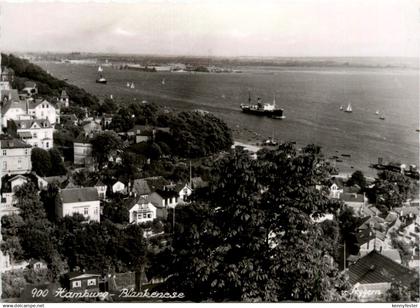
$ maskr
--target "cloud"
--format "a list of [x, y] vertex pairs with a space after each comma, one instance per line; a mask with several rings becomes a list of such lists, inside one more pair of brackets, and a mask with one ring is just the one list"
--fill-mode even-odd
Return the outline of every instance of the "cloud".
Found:
[[132, 32], [126, 30], [120, 27], [117, 27], [113, 32], [113, 34], [119, 35], [125, 37], [132, 37], [136, 36], [136, 34]]

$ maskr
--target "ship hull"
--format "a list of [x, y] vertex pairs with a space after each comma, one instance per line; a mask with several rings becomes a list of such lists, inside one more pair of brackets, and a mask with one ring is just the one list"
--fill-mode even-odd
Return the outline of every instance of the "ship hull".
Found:
[[105, 84], [107, 83], [107, 80], [102, 80], [98, 79], [97, 81], [96, 79], [96, 83]]
[[284, 119], [285, 117], [283, 114], [283, 109], [269, 110], [265, 110], [255, 109], [244, 106], [243, 107], [241, 107], [243, 113], [250, 114], [260, 116], [265, 116], [270, 117], [276, 119]]

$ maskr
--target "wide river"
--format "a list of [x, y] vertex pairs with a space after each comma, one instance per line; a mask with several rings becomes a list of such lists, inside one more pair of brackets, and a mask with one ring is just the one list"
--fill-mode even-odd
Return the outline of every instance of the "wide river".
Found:
[[[338, 155], [344, 162], [336, 164], [342, 171], [347, 172], [360, 169], [371, 175], [375, 173], [368, 166], [382, 156], [385, 162], [392, 161], [418, 165], [420, 134], [415, 130], [419, 128], [419, 72], [412, 70], [378, 69], [372, 68], [319, 68], [243, 67], [241, 73], [173, 73], [167, 72], [149, 73], [105, 67], [103, 74], [109, 80], [107, 85], [95, 84], [97, 70], [96, 66], [45, 62], [38, 64], [58, 78], [66, 78], [72, 83], [100, 97], [105, 97], [111, 94], [116, 98], [127, 97], [150, 101], [179, 110], [203, 109], [211, 112], [225, 120], [234, 132], [235, 138], [244, 141], [260, 141], [273, 135], [277, 140], [294, 141], [299, 145], [313, 143], [321, 145], [326, 156]], [[285, 110], [286, 119], [278, 120], [243, 114], [240, 110], [240, 104], [247, 102], [250, 91], [253, 99], [260, 96], [264, 101], [271, 102], [275, 94], [277, 104]], [[352, 113], [344, 113], [339, 108], [350, 104], [353, 109]], [[135, 83], [135, 89], [125, 87], [128, 81]], [[384, 115], [386, 120], [380, 120], [377, 111]], [[350, 154], [352, 157], [341, 157], [341, 154]]]

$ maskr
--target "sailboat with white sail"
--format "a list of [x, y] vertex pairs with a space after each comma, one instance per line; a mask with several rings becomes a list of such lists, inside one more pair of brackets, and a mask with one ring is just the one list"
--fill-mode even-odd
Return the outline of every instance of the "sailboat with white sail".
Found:
[[348, 113], [352, 113], [352, 107], [350, 103], [349, 103], [347, 107], [344, 111]]
[[100, 65], [98, 68], [98, 76], [96, 80], [96, 83], [106, 84], [107, 82], [107, 81], [103, 76], [102, 74], [103, 70], [103, 69]]

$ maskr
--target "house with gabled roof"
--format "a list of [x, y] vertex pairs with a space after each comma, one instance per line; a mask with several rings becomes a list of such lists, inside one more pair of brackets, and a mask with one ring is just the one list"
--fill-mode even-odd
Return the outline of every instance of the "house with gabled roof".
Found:
[[157, 218], [157, 207], [152, 203], [148, 197], [145, 197], [141, 196], [134, 201], [130, 209], [129, 210], [129, 223], [137, 223], [135, 224], [150, 222]]
[[107, 185], [105, 185], [99, 178], [98, 180], [94, 186], [97, 189], [98, 193], [99, 199], [102, 200], [106, 199]]
[[132, 192], [134, 195], [135, 196], [147, 196], [152, 193], [147, 181], [144, 179], [135, 179], [133, 182], [132, 188]]
[[18, 135], [27, 143], [34, 147], [38, 147], [47, 150], [53, 147], [53, 135], [54, 129], [50, 123], [48, 119], [32, 119], [28, 120], [15, 120]]
[[330, 187], [330, 198], [339, 199], [341, 194], [343, 193], [344, 186], [345, 186], [344, 182], [345, 182], [344, 178], [340, 177], [332, 177], [331, 180], [332, 183]]
[[390, 287], [392, 282], [397, 281], [406, 287], [410, 287], [411, 283], [418, 279], [418, 273], [403, 266], [375, 250], [362, 257], [348, 267], [349, 282], [353, 287], [353, 292], [360, 295], [363, 294], [370, 294], [370, 297], [359, 298], [359, 300], [369, 301], [381, 299]]
[[53, 126], [58, 122], [57, 120], [57, 116], [56, 107], [50, 102], [44, 99], [37, 99], [30, 101], [28, 107], [28, 114], [32, 116], [36, 119], [44, 119], [48, 120], [51, 124]]
[[72, 292], [86, 292], [84, 291], [93, 292], [99, 292], [99, 279], [101, 276], [100, 274], [93, 272], [72, 272], [68, 274], [69, 278], [69, 291]]
[[100, 203], [98, 193], [96, 188], [92, 187], [84, 187], [80, 188], [76, 188], [62, 189], [59, 193], [61, 201], [56, 204], [55, 210], [57, 217], [61, 218], [65, 216], [71, 216], [76, 213], [80, 214], [85, 217], [88, 221], [100, 221]]

